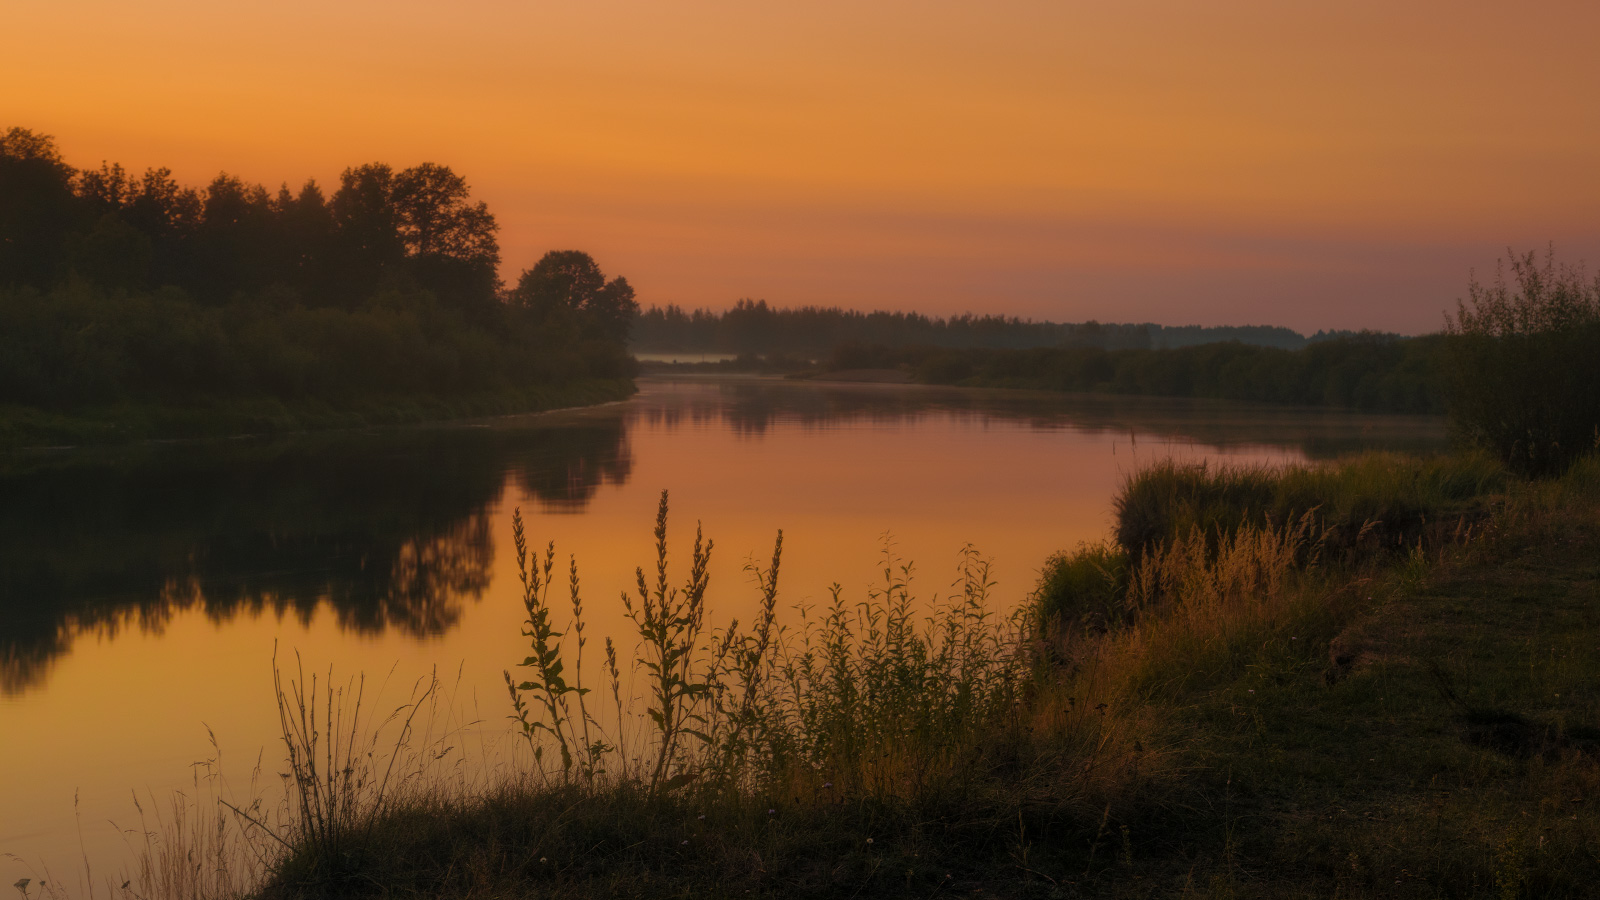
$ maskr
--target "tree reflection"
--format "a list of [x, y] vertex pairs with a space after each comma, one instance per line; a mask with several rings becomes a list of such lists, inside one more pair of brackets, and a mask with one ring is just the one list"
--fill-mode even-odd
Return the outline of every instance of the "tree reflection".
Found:
[[780, 424], [819, 429], [860, 424], [906, 424], [936, 416], [1020, 425], [1036, 429], [1069, 429], [1086, 433], [1132, 434], [1164, 443], [1188, 443], [1219, 448], [1247, 446], [1280, 447], [1319, 460], [1375, 448], [1429, 453], [1445, 446], [1443, 424], [1439, 417], [1364, 413], [1337, 409], [1294, 407], [1189, 398], [1173, 398], [835, 382], [791, 382], [768, 379], [660, 382], [632, 403], [630, 415], [636, 420], [663, 429], [718, 422], [741, 436], [761, 437]]
[[479, 599], [489, 584], [495, 548], [492, 514], [510, 475], [537, 500], [551, 509], [579, 511], [603, 483], [622, 484], [631, 470], [624, 423], [615, 417], [535, 428], [463, 428], [271, 442], [249, 446], [152, 448], [95, 459], [50, 460], [0, 473], [0, 693], [14, 694], [40, 682], [51, 665], [85, 632], [115, 633], [127, 627], [159, 632], [180, 613], [197, 609], [214, 622], [269, 613], [309, 623], [321, 608], [329, 610], [340, 628], [370, 634], [392, 631], [418, 637], [441, 634], [457, 624], [467, 603]]
[[[579, 512], [584, 508], [602, 484], [624, 485], [632, 472], [632, 457], [617, 421], [603, 419], [551, 430], [537, 446], [528, 447], [519, 457], [515, 469], [517, 481], [525, 493], [537, 497], [548, 512]], [[593, 452], [598, 447], [611, 447], [613, 452]]]
[[824, 429], [869, 424], [907, 424], [934, 416], [1028, 429], [1064, 429], [1210, 447], [1277, 446], [1318, 458], [1373, 447], [1429, 450], [1443, 444], [1439, 421], [1208, 401], [983, 391], [903, 385], [793, 383], [768, 379], [653, 381], [629, 404], [483, 428], [458, 427], [261, 442], [159, 447], [28, 463], [1, 462], [0, 507], [0, 693], [15, 693], [38, 682], [84, 631], [163, 628], [178, 614], [196, 609], [218, 623], [243, 614], [288, 616], [307, 623], [324, 610], [347, 631], [428, 636], [448, 631], [488, 586], [495, 549], [493, 513], [508, 484], [552, 512], [580, 513], [603, 486], [625, 484], [634, 470], [627, 430], [635, 422], [654, 432], [686, 428], [722, 429], [755, 441], [781, 427]]

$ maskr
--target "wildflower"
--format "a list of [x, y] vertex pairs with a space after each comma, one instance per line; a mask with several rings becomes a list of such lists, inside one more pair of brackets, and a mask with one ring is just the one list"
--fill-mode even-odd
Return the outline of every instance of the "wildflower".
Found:
[[865, 840], [866, 844], [870, 845], [874, 843], [874, 839], [870, 837], [869, 837]]
[[547, 863], [547, 858], [543, 857], [541, 857], [539, 861], [542, 865], [543, 864]]
[[769, 808], [767, 812], [769, 816], [770, 815], [775, 815], [776, 810], [773, 808]]
[[826, 782], [821, 786], [825, 789], [832, 789], [834, 784], [830, 781], [831, 782]]
[[701, 814], [696, 818], [699, 820], [703, 820], [706, 818], [705, 814]]

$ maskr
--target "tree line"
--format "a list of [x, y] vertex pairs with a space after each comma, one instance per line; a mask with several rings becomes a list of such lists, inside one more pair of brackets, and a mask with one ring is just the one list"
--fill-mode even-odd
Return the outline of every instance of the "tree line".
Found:
[[902, 368], [923, 383], [1222, 399], [1406, 413], [1438, 413], [1446, 410], [1441, 369], [1442, 340], [1438, 335], [1404, 339], [1381, 334], [1337, 336], [1294, 350], [1229, 341], [1169, 349], [1103, 349], [1095, 347], [1047, 347], [1023, 349], [958, 349], [927, 347], [892, 348], [848, 343], [830, 357], [831, 369]]
[[1534, 253], [1508, 253], [1489, 283], [1470, 279], [1467, 293], [1441, 333], [1410, 338], [1374, 333], [1324, 335], [1298, 349], [1249, 345], [1238, 341], [1156, 350], [1064, 346], [1018, 349], [844, 344], [827, 361], [831, 369], [899, 368], [925, 383], [1224, 399], [1403, 413], [1445, 413], [1459, 442], [1494, 455], [1514, 471], [1531, 476], [1558, 475], [1586, 455], [1600, 451], [1600, 276], [1591, 277], [1581, 266], [1557, 263], [1552, 247], [1542, 260]]
[[1319, 332], [1309, 338], [1290, 329], [1276, 326], [1163, 326], [1158, 324], [1060, 323], [994, 315], [935, 317], [913, 312], [861, 311], [812, 306], [776, 308], [761, 300], [740, 299], [732, 308], [721, 312], [704, 309], [687, 311], [677, 305], [653, 306], [641, 313], [633, 331], [632, 348], [639, 352], [720, 353], [823, 357], [848, 343], [894, 347], [996, 348], [1075, 347], [1109, 350], [1178, 348], [1227, 341], [1291, 349], [1353, 333], [1349, 332]]
[[64, 160], [53, 138], [20, 127], [0, 133], [0, 401], [58, 409], [134, 398], [166, 400], [197, 394], [258, 394], [288, 398], [354, 396], [362, 393], [479, 392], [597, 377], [618, 378], [632, 374], [624, 346], [638, 307], [626, 278], [607, 278], [589, 254], [578, 251], [549, 252], [509, 287], [501, 282], [497, 221], [463, 177], [444, 165], [428, 162], [400, 170], [379, 162], [345, 168], [331, 194], [314, 180], [272, 191], [223, 172], [202, 188], [181, 185], [165, 167], [134, 175], [115, 163], [77, 170]]

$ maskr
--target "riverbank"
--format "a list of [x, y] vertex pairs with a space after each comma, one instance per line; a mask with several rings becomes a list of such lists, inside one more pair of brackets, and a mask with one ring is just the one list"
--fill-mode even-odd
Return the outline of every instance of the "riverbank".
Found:
[[[817, 694], [826, 679], [763, 708], [823, 716], [811, 724], [764, 719], [761, 728], [823, 741], [805, 766], [784, 765], [764, 737], [742, 746], [767, 748], [732, 782], [715, 768], [688, 767], [666, 788], [624, 763], [607, 773], [508, 777], [488, 793], [411, 795], [337, 831], [337, 855], [303, 833], [263, 891], [264, 896], [883, 896], [1580, 897], [1600, 874], [1591, 849], [1600, 830], [1600, 702], [1595, 558], [1600, 558], [1600, 465], [1591, 458], [1554, 483], [1479, 479], [1474, 490], [1416, 492], [1466, 506], [1361, 553], [1322, 553], [1312, 520], [1288, 527], [1251, 525], [1143, 563], [1156, 589], [1130, 621], [1108, 627], [1058, 627], [1028, 646], [1029, 668], [975, 718], [983, 727], [957, 735], [948, 726], [888, 739], [875, 729], [934, 697], [963, 696], [966, 675], [928, 681], [927, 656], [885, 651], [867, 629], [826, 632], [827, 662], [871, 685], [870, 672], [903, 673], [862, 694]], [[966, 617], [958, 633], [1003, 641], [1002, 632]], [[1392, 475], [1412, 463], [1392, 457]]]
[[1163, 349], [1105, 349], [1088, 345], [1013, 349], [868, 346], [857, 344], [839, 346], [813, 377], [834, 378], [889, 377], [882, 373], [897, 372], [900, 378], [924, 384], [1234, 400], [1399, 413], [1430, 414], [1444, 411], [1443, 368], [1445, 342], [1439, 334], [1412, 338], [1365, 334], [1331, 338], [1293, 350], [1228, 342]]
[[222, 398], [170, 404], [128, 403], [87, 408], [69, 413], [53, 412], [19, 405], [0, 405], [0, 450], [40, 447], [119, 444], [147, 440], [172, 440], [266, 435], [418, 424], [532, 412], [591, 405], [625, 399], [636, 391], [632, 379], [587, 379], [561, 384], [456, 395], [400, 394], [349, 398], [338, 401], [285, 401], [266, 397]]

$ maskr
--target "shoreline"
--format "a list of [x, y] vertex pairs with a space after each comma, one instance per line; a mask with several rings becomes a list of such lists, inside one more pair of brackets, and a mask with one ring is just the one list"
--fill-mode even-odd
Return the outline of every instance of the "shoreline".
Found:
[[[1600, 483], [1592, 461], [1557, 482], [1484, 482], [1466, 493], [1486, 517], [1471, 529], [1449, 524], [1457, 510], [1427, 498], [1434, 527], [1408, 551], [1385, 541], [1295, 563], [1307, 531], [1244, 528], [1209, 560], [1202, 554], [1152, 563], [1206, 576], [1137, 611], [1136, 625], [1076, 629], [1045, 632], [1028, 689], [969, 733], [929, 732], [944, 743], [909, 761], [847, 747], [768, 782], [723, 780], [710, 768], [660, 791], [635, 775], [547, 777], [514, 772], [480, 790], [420, 792], [371, 811], [331, 839], [298, 834], [249, 897], [347, 896], [855, 896], [997, 895], [1041, 898], [1190, 896], [1197, 881], [1215, 896], [1574, 896], [1596, 873], [1585, 843], [1597, 820], [1588, 801], [1600, 731], [1590, 725], [1592, 665], [1574, 653], [1594, 642], [1592, 553], [1600, 537], [1592, 500]], [[1405, 459], [1376, 459], [1349, 484], [1379, 499], [1398, 500], [1416, 485]], [[1449, 493], [1466, 489], [1442, 470], [1421, 480]], [[1249, 575], [1264, 566], [1280, 573], [1267, 581]], [[919, 701], [921, 687], [898, 698]]]
[[322, 400], [289, 402], [263, 397], [229, 399], [211, 398], [188, 405], [128, 403], [71, 413], [57, 413], [24, 406], [0, 406], [0, 453], [49, 453], [103, 447], [232, 440], [385, 428], [428, 426], [600, 406], [630, 398], [639, 390], [633, 379], [588, 379], [571, 383], [448, 397], [432, 395], [370, 397], [337, 406]]

